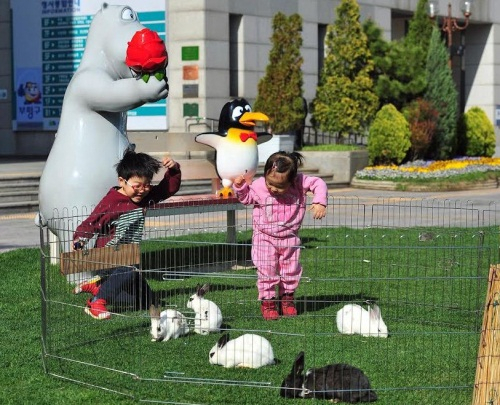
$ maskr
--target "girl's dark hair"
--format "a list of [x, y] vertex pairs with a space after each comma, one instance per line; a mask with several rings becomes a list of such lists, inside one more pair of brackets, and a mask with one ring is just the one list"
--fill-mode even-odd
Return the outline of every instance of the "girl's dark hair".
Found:
[[273, 169], [280, 173], [288, 173], [287, 178], [288, 182], [292, 183], [295, 179], [297, 175], [298, 169], [303, 163], [304, 159], [303, 155], [297, 152], [292, 152], [278, 151], [269, 156], [265, 164], [264, 171], [266, 175]]
[[136, 153], [132, 148], [127, 148], [124, 152], [123, 158], [116, 164], [116, 171], [119, 177], [127, 180], [134, 176], [146, 178], [151, 181], [153, 177], [159, 170], [161, 166], [160, 161], [145, 153]]

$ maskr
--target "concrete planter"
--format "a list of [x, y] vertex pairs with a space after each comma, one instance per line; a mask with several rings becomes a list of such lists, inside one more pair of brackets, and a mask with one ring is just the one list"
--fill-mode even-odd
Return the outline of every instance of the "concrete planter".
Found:
[[415, 184], [402, 182], [382, 181], [373, 180], [353, 179], [351, 183], [352, 188], [377, 190], [396, 191], [421, 192], [457, 191], [485, 189], [495, 189], [499, 187], [498, 180], [494, 179], [471, 182], [451, 182], [446, 184], [429, 182], [428, 184]]
[[304, 156], [305, 160], [304, 166], [310, 169], [318, 170], [320, 175], [333, 173], [333, 181], [340, 183], [350, 183], [356, 172], [368, 166], [368, 150], [355, 150], [353, 151], [299, 151]]

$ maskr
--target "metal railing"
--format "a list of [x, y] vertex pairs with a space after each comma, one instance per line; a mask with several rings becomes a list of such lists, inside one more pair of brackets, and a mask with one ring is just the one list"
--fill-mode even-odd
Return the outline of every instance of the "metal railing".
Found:
[[350, 134], [346, 137], [342, 136], [338, 133], [323, 132], [316, 128], [315, 127], [306, 125], [304, 128], [303, 141], [305, 145], [311, 145], [336, 144], [359, 145], [367, 145], [367, 138], [365, 135], [356, 133]]
[[191, 127], [196, 126], [200, 126], [200, 125], [204, 126], [209, 129], [213, 132], [215, 127], [218, 125], [218, 119], [216, 119], [208, 117], [189, 117], [185, 118], [185, 132], [191, 132]]
[[[322, 131], [310, 125], [305, 125], [304, 128], [303, 141], [305, 145], [341, 144], [356, 145], [367, 145], [367, 138], [365, 135], [356, 133], [350, 134], [347, 137], [341, 136], [337, 133], [322, 132]], [[185, 132], [191, 132], [192, 128], [202, 126], [206, 129], [197, 129], [194, 133], [208, 129], [212, 132], [217, 128], [219, 120], [214, 118], [196, 116], [198, 117], [185, 117]], [[255, 127], [255, 131], [262, 132], [267, 130], [267, 126], [263, 124], [260, 124]]]

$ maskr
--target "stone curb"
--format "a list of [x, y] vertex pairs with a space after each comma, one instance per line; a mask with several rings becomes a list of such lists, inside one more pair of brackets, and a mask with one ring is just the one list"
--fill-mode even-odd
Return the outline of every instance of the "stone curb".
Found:
[[474, 183], [457, 182], [444, 185], [431, 184], [427, 185], [398, 182], [384, 181], [365, 180], [353, 178], [350, 184], [353, 188], [378, 190], [397, 191], [419, 192], [448, 191], [459, 191], [483, 189], [494, 189], [499, 188], [498, 180], [492, 179], [493, 180], [478, 181]]

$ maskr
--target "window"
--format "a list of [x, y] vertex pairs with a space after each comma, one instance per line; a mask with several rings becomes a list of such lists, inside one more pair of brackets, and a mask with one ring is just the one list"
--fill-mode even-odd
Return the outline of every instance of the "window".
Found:
[[324, 64], [325, 54], [326, 51], [325, 46], [325, 42], [327, 31], [327, 25], [325, 24], [318, 24], [318, 82], [320, 81], [322, 69]]
[[229, 82], [230, 80], [229, 86], [230, 96], [235, 98], [239, 96], [239, 45], [238, 38], [241, 25], [242, 15], [230, 14], [229, 17]]

